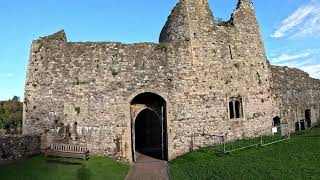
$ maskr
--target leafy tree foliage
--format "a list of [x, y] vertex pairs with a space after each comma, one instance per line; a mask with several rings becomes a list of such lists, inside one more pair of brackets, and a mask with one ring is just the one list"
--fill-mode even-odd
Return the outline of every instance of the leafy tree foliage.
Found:
[[23, 107], [23, 103], [21, 103], [19, 97], [15, 96], [14, 96], [12, 100], [4, 101], [0, 101], [0, 129], [10, 130], [14, 129], [15, 130], [20, 127], [22, 126]]

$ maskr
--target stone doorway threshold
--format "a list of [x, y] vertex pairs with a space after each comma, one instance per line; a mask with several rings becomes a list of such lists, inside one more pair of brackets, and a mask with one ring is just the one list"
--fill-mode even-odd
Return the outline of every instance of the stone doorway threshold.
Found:
[[161, 160], [157, 159], [138, 153], [137, 154], [137, 160], [131, 168], [127, 177], [126, 180], [170, 180], [168, 173], [168, 166], [166, 161]]

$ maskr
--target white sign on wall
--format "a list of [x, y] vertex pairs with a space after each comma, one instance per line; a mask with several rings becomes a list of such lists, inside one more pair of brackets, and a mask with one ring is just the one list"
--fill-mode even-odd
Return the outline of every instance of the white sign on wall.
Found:
[[278, 128], [277, 127], [273, 127], [275, 128], [272, 128], [272, 133], [277, 133], [278, 132]]

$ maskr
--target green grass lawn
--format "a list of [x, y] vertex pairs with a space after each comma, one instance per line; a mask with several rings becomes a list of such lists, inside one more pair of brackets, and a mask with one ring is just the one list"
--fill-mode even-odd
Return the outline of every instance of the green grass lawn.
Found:
[[92, 157], [88, 161], [84, 162], [79, 160], [72, 160], [64, 161], [56, 162], [57, 159], [46, 161], [43, 156], [37, 156], [29, 160], [24, 160], [14, 164], [8, 165], [4, 165], [0, 166], [0, 179], [3, 180], [123, 180], [127, 174], [130, 166], [119, 163], [108, 158]]
[[277, 179], [281, 180], [288, 179], [320, 179], [320, 128], [317, 128], [292, 135], [291, 139], [280, 143], [262, 147], [252, 148], [235, 152], [231, 154], [226, 154], [218, 153], [209, 149], [205, 149], [193, 152], [178, 158], [169, 163], [170, 167], [170, 173], [173, 180], [186, 180], [191, 179], [196, 180], [227, 179], [244, 180], [253, 179]]

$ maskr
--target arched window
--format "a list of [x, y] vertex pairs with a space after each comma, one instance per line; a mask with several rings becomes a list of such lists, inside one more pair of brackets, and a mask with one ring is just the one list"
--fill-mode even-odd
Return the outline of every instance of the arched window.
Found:
[[229, 109], [230, 119], [236, 119], [241, 118], [243, 117], [243, 113], [242, 98], [240, 97], [232, 97], [234, 98], [230, 98], [229, 105]]

